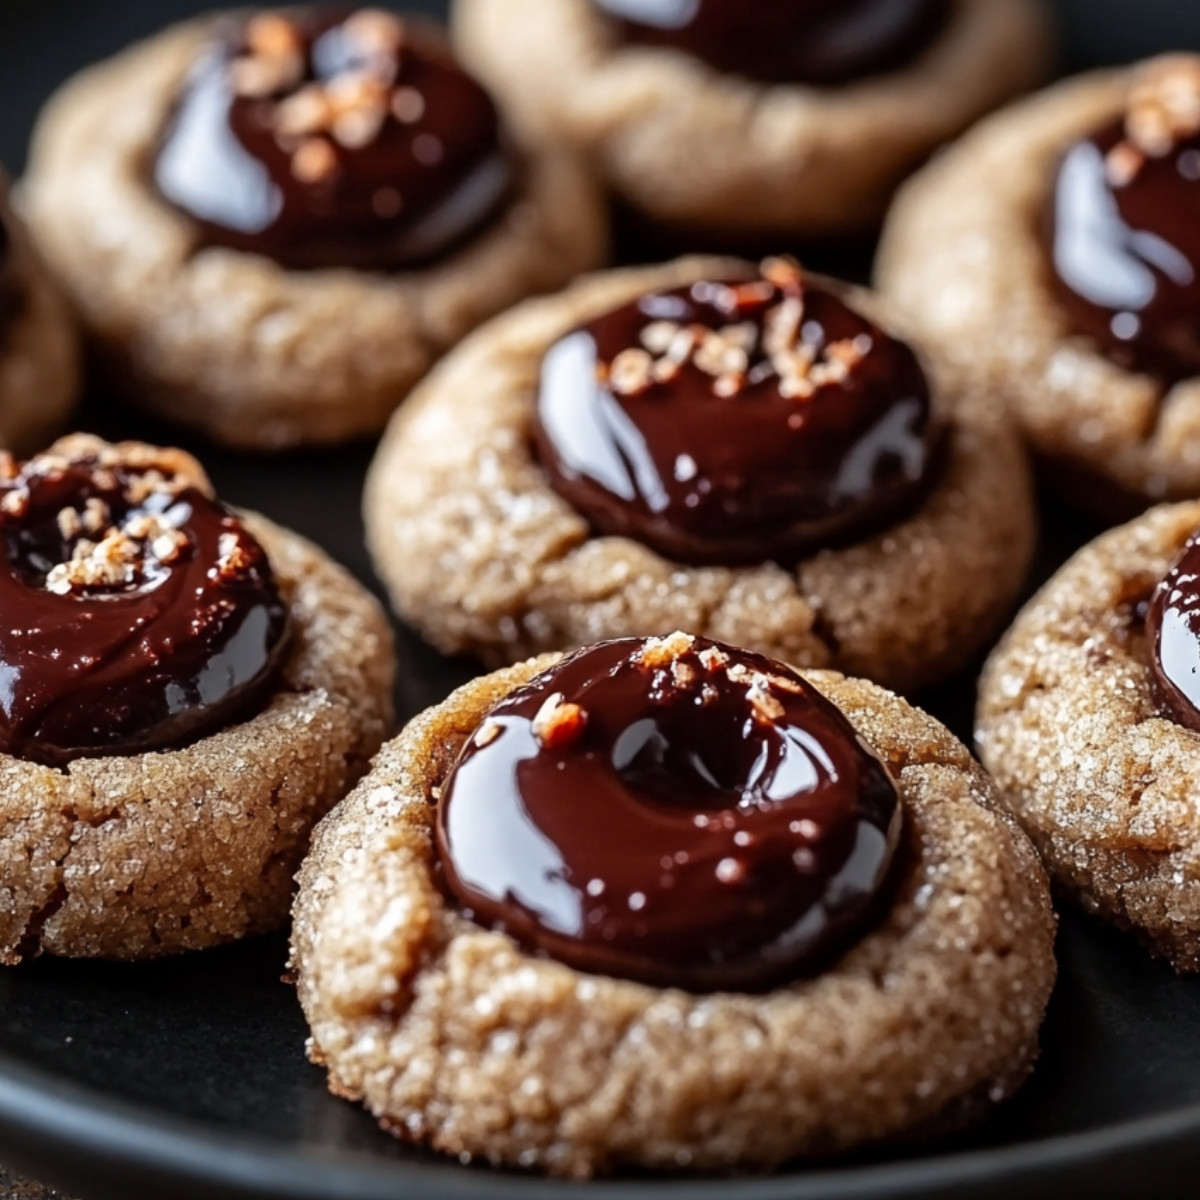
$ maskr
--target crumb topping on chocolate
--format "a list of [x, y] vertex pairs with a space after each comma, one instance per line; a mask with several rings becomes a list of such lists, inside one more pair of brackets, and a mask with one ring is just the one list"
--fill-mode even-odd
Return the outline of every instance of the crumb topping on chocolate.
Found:
[[554, 345], [544, 360], [535, 434], [538, 450], [554, 486], [603, 532], [636, 537], [669, 556], [688, 561], [732, 564], [790, 555], [851, 538], [881, 520], [892, 521], [915, 499], [932, 466], [937, 438], [927, 381], [911, 349], [850, 308], [827, 282], [807, 277], [796, 261], [778, 256], [743, 278], [708, 280], [644, 297], [589, 322]]
[[[663, 319], [652, 321], [639, 332], [640, 346], [621, 350], [609, 364], [597, 364], [597, 377], [622, 396], [642, 393], [655, 383], [670, 383], [688, 363], [712, 378], [713, 394], [729, 399], [769, 379], [777, 379], [780, 393], [788, 398], [810, 399], [820, 387], [830, 384], [848, 385], [853, 370], [873, 348], [873, 337], [867, 332], [821, 345], [802, 339], [804, 312], [803, 273], [795, 260], [779, 258], [763, 263], [763, 277], [783, 292], [783, 297], [764, 312], [761, 322], [737, 321], [715, 328]], [[726, 290], [730, 296], [718, 305], [735, 313], [760, 305], [767, 294], [761, 283], [708, 285]]]
[[[487, 221], [506, 196], [512, 178], [496, 111], [486, 93], [455, 64], [443, 35], [429, 24], [375, 8], [352, 10], [305, 7], [260, 13], [237, 25], [196, 67], [162, 143], [155, 174], [164, 196], [194, 217], [210, 242], [274, 256], [289, 266], [360, 265], [374, 269], [406, 265], [437, 255]], [[207, 164], [206, 179], [198, 183], [196, 162]]]

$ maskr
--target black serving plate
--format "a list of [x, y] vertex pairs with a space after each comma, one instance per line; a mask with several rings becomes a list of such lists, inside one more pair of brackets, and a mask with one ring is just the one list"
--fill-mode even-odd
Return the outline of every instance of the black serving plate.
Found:
[[[903, 1153], [740, 1180], [626, 1178], [578, 1186], [459, 1165], [402, 1147], [377, 1130], [365, 1113], [328, 1095], [321, 1072], [304, 1059], [305, 1025], [292, 990], [280, 981], [286, 951], [281, 937], [175, 960], [135, 967], [47, 960], [0, 972], [0, 1158], [89, 1200], [414, 1200], [578, 1196], [583, 1200], [862, 1200], [879, 1197], [949, 1198], [1195, 1196], [1200, 1154], [1200, 981], [1179, 980], [1126, 937], [1065, 912], [1059, 939], [1060, 979], [1045, 1027], [1041, 1062], [1023, 1093], [969, 1135]], [[0, 160], [19, 171], [32, 119], [49, 91], [72, 71], [203, 5], [183, 0], [0, 0]], [[262, 511], [315, 539], [368, 583], [373, 583], [362, 541], [358, 496], [370, 446], [261, 461], [193, 444], [227, 499]], [[1066, 68], [1127, 60], [1159, 49], [1200, 46], [1200, 7], [1188, 0], [1059, 0]], [[400, 628], [399, 712], [407, 718], [471, 675], [471, 664], [445, 661]], [[175, 436], [100, 396], [92, 396], [81, 423], [101, 432], [170, 442]], [[974, 680], [970, 675], [921, 700], [962, 736], [969, 736]], [[1093, 532], [1056, 513], [1048, 499], [1042, 575]], [[845, 271], [862, 258], [851, 250]]]

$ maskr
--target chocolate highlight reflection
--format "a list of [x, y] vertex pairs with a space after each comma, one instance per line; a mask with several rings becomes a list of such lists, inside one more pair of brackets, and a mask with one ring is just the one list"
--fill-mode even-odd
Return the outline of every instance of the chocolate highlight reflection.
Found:
[[761, 276], [698, 283], [642, 298], [590, 321], [555, 344], [544, 358], [534, 434], [538, 455], [554, 488], [602, 533], [632, 537], [679, 561], [733, 565], [782, 559], [855, 538], [901, 519], [920, 498], [936, 463], [941, 431], [933, 419], [930, 386], [912, 350], [851, 309], [828, 287], [807, 280], [791, 260], [767, 260]]
[[488, 94], [455, 64], [443, 33], [427, 23], [403, 20], [382, 10], [317, 7], [265, 12], [227, 29], [195, 65], [164, 135], [153, 172], [162, 196], [196, 221], [205, 244], [264, 254], [293, 269], [335, 266], [375, 269], [410, 267], [438, 257], [482, 227], [502, 207], [513, 181], [513, 168], [503, 147], [499, 116]]
[[263, 698], [284, 648], [288, 616], [264, 551], [233, 513], [216, 501], [200, 465], [183, 452], [127, 443], [113, 446], [87, 435], [67, 437], [25, 464], [0, 459], [0, 751], [54, 766], [81, 756], [127, 754], [178, 746], [230, 723]]
[[1049, 221], [1056, 289], [1076, 328], [1096, 340], [1120, 365], [1175, 381], [1200, 373], [1200, 57], [1177, 56], [1152, 62], [1131, 93], [1126, 113], [1117, 121], [1071, 147], [1060, 166], [1054, 187]]
[[669, 47], [684, 51], [722, 71], [769, 83], [836, 84], [901, 66], [921, 50], [938, 32], [950, 9], [947, 0], [593, 0], [603, 10], [618, 19], [619, 33], [629, 42]]
[[1154, 691], [1159, 701], [1173, 720], [1200, 733], [1200, 531], [1191, 537], [1151, 597], [1146, 619], [1146, 629], [1151, 655], [1151, 676]]
[[578, 651], [496, 704], [467, 743], [443, 789], [437, 817], [437, 843], [446, 884], [470, 917], [576, 968], [694, 990], [760, 988], [822, 965], [860, 934], [886, 881], [902, 822], [899, 793], [883, 762], [861, 741], [843, 714], [792, 669], [761, 656], [680, 632], [662, 639], [620, 639]]

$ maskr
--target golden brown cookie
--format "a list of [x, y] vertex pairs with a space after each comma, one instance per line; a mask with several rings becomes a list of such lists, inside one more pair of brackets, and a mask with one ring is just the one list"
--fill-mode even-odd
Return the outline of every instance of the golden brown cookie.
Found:
[[67, 419], [79, 392], [81, 368], [77, 337], [71, 316], [8, 206], [8, 180], [0, 173], [0, 444], [21, 453], [40, 447]]
[[1197, 185], [1187, 165], [1200, 142], [1200, 57], [1180, 56], [1070, 79], [986, 121], [904, 187], [889, 218], [878, 258], [877, 283], [926, 341], [967, 379], [1013, 413], [1069, 501], [1108, 516], [1127, 515], [1153, 501], [1200, 495], [1200, 341], [1195, 334], [1200, 238], [1190, 234]]
[[6, 684], [0, 715], [0, 961], [11, 963], [39, 954], [135, 960], [198, 949], [278, 928], [285, 920], [295, 870], [314, 824], [359, 778], [390, 728], [393, 666], [390, 631], [377, 602], [309, 542], [256, 515], [237, 516], [213, 502], [206, 478], [190, 455], [127, 443], [116, 447], [76, 434], [25, 466], [5, 463], [0, 512], [6, 547], [0, 570], [1, 648]]
[[[559, 296], [526, 304], [485, 327], [447, 358], [393, 421], [367, 479], [365, 507], [369, 545], [398, 612], [445, 653], [469, 652], [496, 663], [612, 637], [663, 633], [680, 626], [804, 666], [833, 666], [906, 691], [945, 677], [980, 650], [1015, 600], [1033, 548], [1034, 517], [1025, 457], [1004, 417], [969, 391], [944, 382], [938, 357], [925, 356], [934, 402], [946, 431], [925, 492], [884, 513], [883, 527], [836, 547], [795, 552], [781, 567], [766, 554], [744, 565], [693, 565], [634, 536], [602, 535], [552, 486], [531, 444], [540, 374], [547, 351], [580, 323], [646, 293], [751, 270], [734, 260], [684, 259], [669, 265], [609, 272], [587, 279]], [[849, 290], [853, 305], [894, 329], [893, 310], [861, 291]]]
[[1085, 908], [1130, 929], [1180, 971], [1200, 970], [1200, 823], [1195, 804], [1195, 778], [1200, 759], [1200, 740], [1166, 705], [1156, 682], [1155, 596], [1165, 601], [1175, 589], [1155, 590], [1200, 523], [1200, 503], [1160, 506], [1105, 534], [1077, 553], [1029, 604], [990, 659], [981, 681], [976, 735], [982, 760], [997, 782], [1004, 799], [1034, 841], [1055, 882]]
[[[37, 128], [22, 201], [41, 250], [69, 292], [119, 389], [145, 407], [233, 445], [261, 449], [337, 441], [375, 432], [433, 362], [476, 324], [532, 293], [553, 289], [604, 259], [606, 232], [602, 204], [587, 174], [563, 153], [489, 150], [490, 101], [460, 72], [444, 64], [436, 36], [425, 29], [428, 57], [405, 42], [366, 59], [338, 69], [329, 79], [306, 83], [303, 48], [291, 49], [276, 14], [264, 14], [244, 28], [218, 16], [180, 24], [77, 76], [52, 99]], [[478, 142], [457, 143], [432, 95], [440, 80], [458, 88], [481, 110]], [[474, 171], [443, 196], [429, 181], [436, 167], [455, 165], [455, 150]], [[232, 111], [268, 172], [227, 131], [224, 140], [206, 130]], [[372, 46], [396, 22], [368, 13], [354, 27]], [[410, 60], [424, 92], [385, 73]], [[393, 159], [405, 163], [409, 195], [389, 183]], [[301, 34], [311, 41], [309, 10], [298, 10]], [[464, 117], [462, 139], [476, 136]]]
[[[1011, 1094], [1028, 1074], [1054, 973], [1054, 923], [1047, 887], [1031, 845], [996, 801], [993, 785], [962, 746], [936, 721], [874, 685], [827, 672], [800, 673], [774, 663], [764, 690], [745, 693], [757, 712], [744, 737], [771, 743], [758, 720], [777, 721], [806, 690], [864, 740], [897, 799], [901, 836], [884, 912], [814, 973], [754, 990], [673, 987], [579, 969], [467, 917], [434, 877], [444, 834], [448, 779], [459, 755], [487, 753], [521, 731], [496, 705], [525, 704], [546, 671], [567, 672], [587, 655], [629, 645], [610, 643], [566, 660], [550, 655], [476, 680], [418, 718], [386, 746], [363, 782], [320, 826], [300, 877], [292, 945], [301, 1001], [312, 1027], [311, 1056], [328, 1069], [334, 1092], [363, 1102], [391, 1133], [450, 1154], [580, 1178], [633, 1165], [661, 1170], [745, 1170], [959, 1124]], [[531, 722], [545, 754], [570, 734], [568, 714], [583, 721], [582, 751], [563, 750], [562, 769], [575, 772], [601, 722], [590, 699], [578, 716], [569, 702]], [[743, 652], [707, 647], [695, 663], [671, 644], [694, 640], [679, 633], [653, 643], [657, 666], [688, 688]], [[662, 882], [652, 895], [630, 894], [628, 904], [654, 923], [669, 894]], [[685, 790], [671, 802], [700, 804], [715, 826], [745, 820]], [[739, 889], [741, 856], [718, 863], [714, 888]], [[605, 919], [638, 933], [614, 892]], [[637, 806], [615, 810], [610, 837], [620, 838]], [[490, 863], [507, 864], [502, 842], [492, 839]], [[600, 878], [587, 883], [587, 897], [609, 896]], [[554, 874], [582, 890], [582, 878]], [[695, 880], [680, 867], [679, 888]]]
[[[731, 64], [745, 69], [721, 71], [695, 55], [660, 46], [623, 42], [614, 16], [592, 0], [458, 0], [453, 11], [456, 44], [465, 61], [498, 94], [519, 129], [538, 144], [579, 148], [620, 197], [661, 224], [678, 228], [797, 236], [861, 229], [880, 219], [899, 180], [935, 149], [992, 108], [1040, 81], [1047, 72], [1049, 37], [1043, 6], [1030, 0], [951, 0], [950, 5], [892, 3], [872, 28], [885, 30], [897, 20], [926, 22], [921, 10], [939, 10], [922, 32], [898, 33], [904, 49], [885, 56], [865, 77], [839, 78], [826, 85], [767, 81], [746, 77], [756, 64]], [[783, 79], [825, 74], [848, 32], [835, 28], [840, 14], [813, 13], [817, 7], [726, 3], [728, 17], [717, 14], [706, 50], [802, 48], [828, 37], [831, 44], [825, 63], [783, 64]], [[635, 14], [651, 7], [615, 2], [608, 7]]]

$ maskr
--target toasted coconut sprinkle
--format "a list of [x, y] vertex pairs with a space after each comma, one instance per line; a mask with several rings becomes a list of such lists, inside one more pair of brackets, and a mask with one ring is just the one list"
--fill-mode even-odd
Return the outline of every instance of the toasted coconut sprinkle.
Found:
[[586, 713], [578, 704], [565, 702], [562, 694], [557, 692], [547, 697], [533, 718], [531, 726], [534, 735], [544, 748], [552, 750], [565, 749], [572, 745], [581, 737], [586, 725]]

